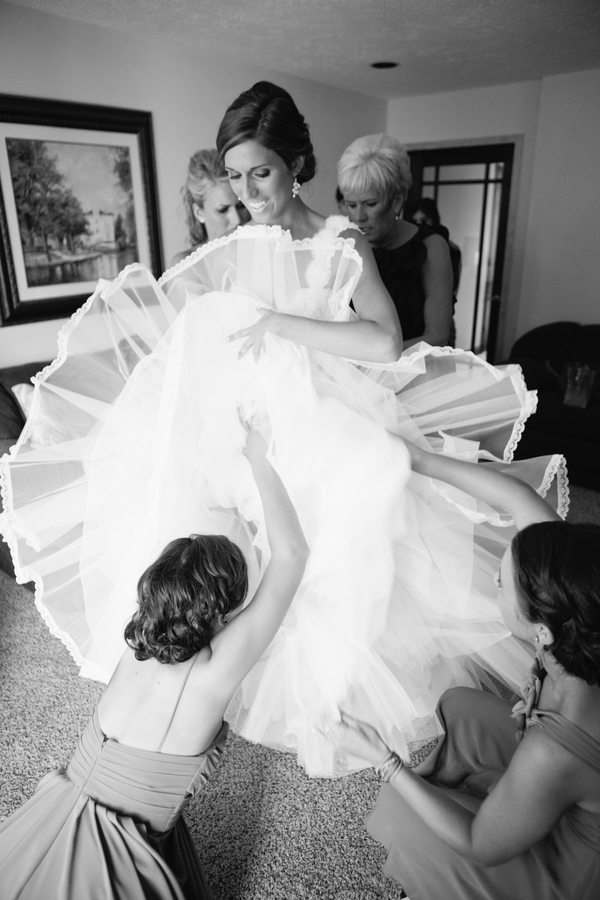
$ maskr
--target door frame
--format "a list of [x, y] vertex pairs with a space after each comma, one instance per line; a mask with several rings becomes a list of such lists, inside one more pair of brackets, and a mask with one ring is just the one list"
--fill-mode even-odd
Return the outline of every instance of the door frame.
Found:
[[502, 292], [499, 303], [495, 340], [496, 353], [503, 346], [507, 327], [507, 320], [517, 316], [519, 299], [517, 290], [513, 290], [512, 275], [518, 202], [523, 156], [524, 134], [493, 135], [479, 138], [470, 138], [439, 141], [415, 142], [402, 144], [407, 151], [456, 149], [510, 143], [514, 145], [510, 193], [506, 225], [506, 237], [502, 270]]

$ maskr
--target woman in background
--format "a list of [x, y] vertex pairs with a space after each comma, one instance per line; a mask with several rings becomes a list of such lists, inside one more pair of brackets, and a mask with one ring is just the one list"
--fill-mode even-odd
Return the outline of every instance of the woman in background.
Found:
[[448, 345], [451, 330], [453, 278], [448, 243], [431, 229], [421, 229], [401, 217], [411, 183], [410, 160], [404, 148], [393, 138], [383, 133], [359, 137], [344, 152], [338, 163], [338, 185], [344, 198], [346, 211], [352, 222], [359, 226], [371, 245], [380, 276], [394, 303], [401, 323], [405, 349], [421, 341], [434, 345]]
[[422, 228], [429, 228], [434, 232], [441, 235], [448, 243], [453, 274], [453, 303], [456, 304], [456, 294], [459, 286], [462, 263], [462, 254], [459, 246], [450, 239], [448, 228], [441, 223], [440, 213], [434, 200], [428, 197], [421, 197], [406, 210], [406, 219]]
[[171, 261], [171, 267], [185, 258], [199, 246], [224, 234], [249, 221], [251, 216], [230, 188], [227, 175], [216, 149], [203, 149], [196, 152], [190, 159], [186, 181], [181, 191], [189, 234], [190, 248], [175, 255]]
[[[500, 612], [513, 635], [536, 648], [536, 659], [523, 688], [523, 700], [516, 704], [483, 691], [458, 687], [442, 695], [437, 712], [446, 732], [431, 755], [413, 770], [406, 768], [373, 727], [346, 714], [324, 729], [338, 748], [361, 757], [376, 766], [384, 781], [377, 803], [367, 819], [368, 830], [389, 852], [383, 872], [399, 881], [412, 900], [559, 900], [595, 900], [600, 894], [600, 526], [589, 524], [574, 525], [562, 522], [552, 509], [524, 483], [489, 468], [423, 452], [412, 446], [411, 454], [414, 471], [467, 491], [486, 502], [508, 508], [519, 530], [503, 557], [496, 579]], [[418, 776], [434, 776], [434, 785]]]

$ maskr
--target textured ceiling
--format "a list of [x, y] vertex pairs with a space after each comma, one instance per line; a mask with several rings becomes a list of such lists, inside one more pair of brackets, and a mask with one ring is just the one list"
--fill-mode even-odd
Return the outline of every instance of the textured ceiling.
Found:
[[[16, 4], [84, 22], [92, 23], [139, 37], [191, 45], [206, 58], [230, 59], [380, 97], [404, 96], [542, 78], [549, 75], [600, 67], [600, 0], [10, 0]], [[373, 70], [369, 64], [379, 60], [397, 61], [401, 67], [390, 70]]]

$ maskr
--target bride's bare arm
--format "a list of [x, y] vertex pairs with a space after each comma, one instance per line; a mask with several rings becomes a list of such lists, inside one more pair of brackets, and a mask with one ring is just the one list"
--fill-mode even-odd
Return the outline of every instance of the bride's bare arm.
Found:
[[363, 261], [363, 270], [352, 299], [360, 320], [352, 322], [329, 322], [275, 312], [265, 311], [256, 323], [231, 335], [230, 340], [244, 339], [240, 347], [240, 356], [251, 350], [257, 359], [262, 347], [264, 334], [268, 332], [290, 340], [296, 343], [346, 358], [376, 362], [393, 362], [399, 358], [403, 348], [401, 328], [395, 308], [387, 291], [381, 281], [371, 249], [365, 237], [354, 229], [342, 234], [354, 239], [356, 249]]

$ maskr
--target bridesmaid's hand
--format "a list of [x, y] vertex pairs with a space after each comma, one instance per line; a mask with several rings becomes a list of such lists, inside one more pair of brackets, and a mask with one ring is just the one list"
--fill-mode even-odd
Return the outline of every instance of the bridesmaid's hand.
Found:
[[266, 441], [258, 428], [250, 421], [245, 420], [242, 416], [240, 411], [238, 411], [239, 420], [247, 435], [245, 444], [242, 451], [252, 466], [260, 460], [264, 460], [266, 456], [268, 448]]
[[340, 721], [326, 721], [320, 730], [322, 734], [330, 740], [336, 748], [350, 755], [358, 757], [374, 766], [381, 762], [388, 752], [388, 748], [374, 727], [353, 717], [349, 714], [340, 710]]
[[266, 332], [273, 330], [274, 322], [278, 314], [269, 309], [260, 309], [259, 314], [260, 318], [250, 326], [232, 334], [228, 337], [228, 341], [234, 341], [242, 338], [246, 338], [239, 351], [238, 358], [240, 358], [251, 350], [257, 362], [264, 347], [264, 336]]

